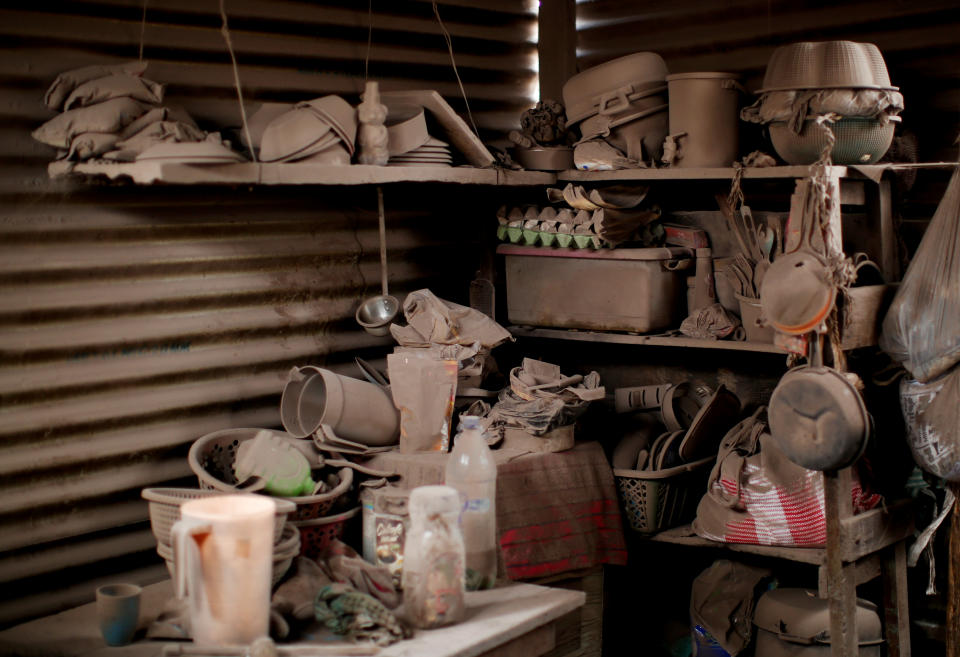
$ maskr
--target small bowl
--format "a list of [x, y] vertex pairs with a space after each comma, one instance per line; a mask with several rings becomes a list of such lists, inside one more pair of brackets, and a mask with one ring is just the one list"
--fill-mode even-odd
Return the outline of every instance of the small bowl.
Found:
[[414, 151], [424, 146], [430, 138], [423, 108], [417, 107], [396, 106], [391, 108], [385, 123], [388, 136], [388, 154], [393, 157]]
[[562, 171], [574, 168], [573, 149], [569, 147], [543, 147], [529, 148], [515, 147], [514, 152], [514, 158], [524, 169], [546, 171]]
[[389, 326], [397, 316], [400, 308], [400, 302], [391, 295], [379, 295], [365, 300], [356, 311], [355, 319], [369, 334], [377, 336], [384, 336], [389, 334]]
[[849, 41], [826, 41], [822, 42], [802, 42], [790, 44], [776, 49], [768, 62], [762, 86], [758, 93], [781, 90], [845, 88], [859, 88], [897, 90], [891, 83], [883, 57], [876, 45], [867, 43], [857, 43]]

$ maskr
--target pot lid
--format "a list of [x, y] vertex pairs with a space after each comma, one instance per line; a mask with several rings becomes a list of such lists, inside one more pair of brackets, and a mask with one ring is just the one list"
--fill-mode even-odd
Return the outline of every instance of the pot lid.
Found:
[[[793, 643], [830, 643], [829, 601], [825, 599], [818, 598], [814, 591], [800, 588], [782, 588], [766, 592], [759, 598], [754, 615], [754, 624], [759, 628], [777, 635], [780, 639]], [[875, 644], [882, 641], [881, 624], [876, 605], [866, 600], [858, 599], [856, 623], [859, 645]]]

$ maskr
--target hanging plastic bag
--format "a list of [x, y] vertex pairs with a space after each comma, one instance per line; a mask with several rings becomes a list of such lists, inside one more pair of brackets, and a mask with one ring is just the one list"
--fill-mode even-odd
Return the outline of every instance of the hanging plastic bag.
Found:
[[880, 345], [891, 357], [903, 364], [916, 380], [925, 383], [941, 375], [960, 360], [960, 280], [960, 170], [955, 170], [945, 193], [913, 258], [883, 323]]

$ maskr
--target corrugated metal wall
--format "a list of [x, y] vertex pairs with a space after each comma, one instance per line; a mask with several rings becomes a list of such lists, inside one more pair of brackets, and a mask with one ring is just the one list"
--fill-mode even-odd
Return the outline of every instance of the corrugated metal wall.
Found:
[[[354, 375], [353, 356], [381, 358], [392, 341], [368, 336], [352, 320], [359, 299], [380, 289], [375, 191], [371, 188], [196, 188], [89, 185], [47, 181], [45, 166], [54, 154], [28, 134], [51, 114], [42, 107], [43, 92], [58, 72], [86, 64], [136, 59], [139, 47], [143, 3], [139, 0], [68, 1], [0, 8], [0, 298], [0, 613], [0, 625], [92, 599], [94, 584], [105, 579], [155, 580], [164, 576], [139, 494], [141, 488], [181, 480], [193, 486], [185, 456], [190, 442], [206, 432], [232, 426], [279, 426], [279, 398], [286, 372], [294, 364], [316, 363]], [[339, 92], [353, 102], [363, 82], [368, 20], [367, 3], [226, 0], [246, 100], [292, 100]], [[422, 185], [385, 188], [391, 291], [399, 295], [422, 286], [463, 302], [477, 258], [463, 257], [477, 243], [481, 217], [494, 211], [497, 201], [485, 189]], [[514, 125], [535, 87], [536, 15], [523, 1], [454, 1], [439, 3], [477, 123], [488, 141]], [[148, 77], [168, 84], [168, 101], [183, 104], [208, 130], [235, 125], [239, 116], [216, 2], [149, 0], [144, 31]], [[444, 42], [428, 2], [374, 0], [370, 75], [388, 88], [436, 88], [462, 110]]]

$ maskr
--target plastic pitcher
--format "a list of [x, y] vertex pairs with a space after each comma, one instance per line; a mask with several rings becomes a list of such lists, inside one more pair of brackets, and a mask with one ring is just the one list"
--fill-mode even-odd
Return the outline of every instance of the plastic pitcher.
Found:
[[194, 642], [199, 645], [249, 644], [255, 639], [268, 633], [275, 506], [274, 501], [266, 497], [249, 495], [226, 495], [193, 500], [181, 505], [181, 519], [173, 525], [171, 532], [175, 565], [174, 580], [177, 596], [186, 599], [191, 619]]

